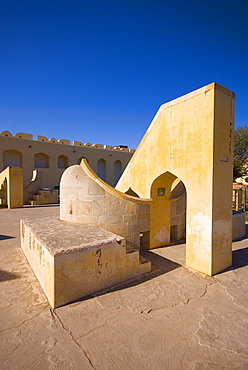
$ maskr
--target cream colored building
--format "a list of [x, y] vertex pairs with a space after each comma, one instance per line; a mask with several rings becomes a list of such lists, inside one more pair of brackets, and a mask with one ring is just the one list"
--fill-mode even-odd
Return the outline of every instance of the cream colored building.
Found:
[[35, 169], [42, 173], [42, 188], [51, 188], [58, 187], [60, 182], [61, 176], [65, 169], [70, 166], [75, 164], [79, 164], [82, 158], [86, 158], [90, 166], [96, 174], [110, 185], [114, 187], [133, 154], [134, 150], [121, 146], [113, 147], [108, 145], [84, 143], [80, 141], [74, 141], [72, 146], [69, 140], [56, 140], [55, 138], [49, 139], [44, 136], [37, 136], [37, 140], [33, 140], [33, 134], [18, 133], [13, 136], [9, 131], [3, 131], [0, 135], [0, 173], [8, 166], [23, 168], [23, 187], [27, 186], [31, 181], [33, 170]]

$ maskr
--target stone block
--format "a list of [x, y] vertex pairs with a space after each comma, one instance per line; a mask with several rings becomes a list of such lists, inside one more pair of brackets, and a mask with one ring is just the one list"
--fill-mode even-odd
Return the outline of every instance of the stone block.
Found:
[[38, 135], [37, 136], [37, 141], [48, 142], [48, 138], [44, 136]]
[[98, 216], [103, 215], [105, 212], [105, 200], [100, 199], [96, 199], [93, 203], [92, 207], [93, 213], [93, 215]]
[[124, 215], [123, 216], [124, 222], [126, 222], [131, 225], [133, 224], [137, 224], [137, 215], [133, 214], [126, 214]]
[[139, 252], [127, 253], [125, 239], [119, 236], [104, 230], [94, 225], [85, 225], [73, 224], [61, 221], [53, 217], [33, 219], [21, 220], [21, 246], [52, 308], [55, 308], [119, 283], [150, 271], [151, 267], [150, 262], [139, 262]]
[[18, 132], [20, 133], [16, 133], [14, 137], [28, 140], [32, 140], [33, 139], [33, 135], [32, 134], [22, 133]]
[[58, 140], [58, 142], [59, 144], [70, 145], [70, 140], [66, 139], [62, 139]]
[[73, 141], [73, 144], [74, 146], [78, 146], [81, 147], [85, 145], [80, 141]]
[[125, 213], [128, 214], [136, 214], [137, 206], [137, 204], [133, 202], [126, 202], [125, 205]]
[[[106, 225], [106, 222], [104, 225], [105, 230], [108, 226], [108, 230], [115, 234], [122, 235], [122, 236], [127, 234], [127, 228], [125, 223], [110, 223]], [[139, 246], [139, 245], [140, 244], [136, 245]]]
[[234, 211], [232, 215], [232, 240], [234, 240], [243, 237], [245, 234], [245, 212], [238, 212]]
[[92, 201], [78, 200], [75, 204], [74, 202], [75, 210], [76, 215], [92, 215], [92, 206], [93, 202]]
[[99, 195], [103, 196], [105, 193], [104, 189], [102, 188], [92, 181], [91, 180], [90, 185], [88, 189], [88, 194], [91, 195], [96, 195], [100, 196]]

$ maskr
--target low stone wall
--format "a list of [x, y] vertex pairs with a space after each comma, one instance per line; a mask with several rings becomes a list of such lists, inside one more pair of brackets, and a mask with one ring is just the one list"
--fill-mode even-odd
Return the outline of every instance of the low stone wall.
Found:
[[233, 211], [232, 220], [232, 240], [234, 240], [244, 236], [245, 234], [245, 212], [243, 212]]

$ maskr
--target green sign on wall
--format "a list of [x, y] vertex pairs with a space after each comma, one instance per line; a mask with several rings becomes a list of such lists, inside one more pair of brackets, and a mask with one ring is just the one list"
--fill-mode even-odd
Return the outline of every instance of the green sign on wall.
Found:
[[158, 192], [157, 195], [160, 196], [164, 196], [165, 194], [165, 188], [158, 188]]

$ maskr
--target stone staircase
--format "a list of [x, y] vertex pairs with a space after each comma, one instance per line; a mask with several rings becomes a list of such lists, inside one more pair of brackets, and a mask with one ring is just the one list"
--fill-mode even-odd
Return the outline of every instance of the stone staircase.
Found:
[[58, 203], [58, 190], [53, 189], [49, 188], [44, 188], [42, 189], [37, 191], [37, 194], [35, 194], [31, 197], [34, 199], [28, 201], [28, 204], [31, 205], [38, 205], [47, 204]]

